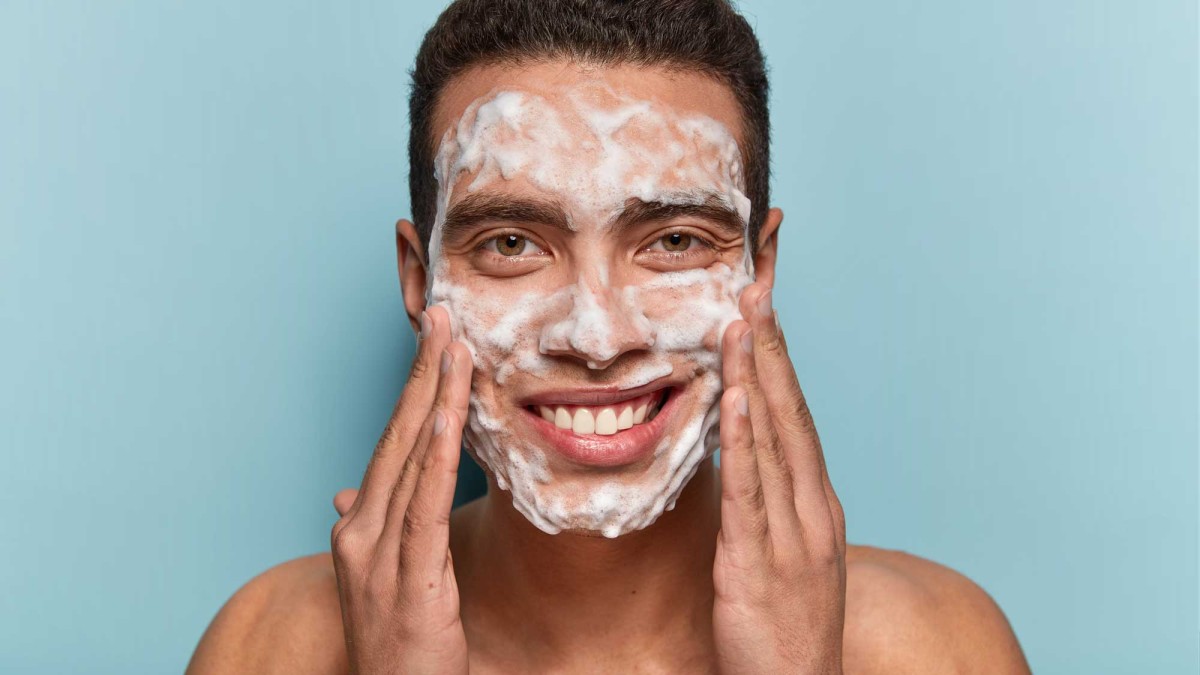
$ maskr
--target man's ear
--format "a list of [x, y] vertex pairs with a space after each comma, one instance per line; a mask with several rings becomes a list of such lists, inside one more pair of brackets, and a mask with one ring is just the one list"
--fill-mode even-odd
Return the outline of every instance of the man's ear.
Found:
[[423, 258], [421, 241], [414, 225], [411, 221], [401, 219], [396, 222], [396, 238], [397, 258], [399, 277], [405, 308], [414, 332], [419, 333], [419, 316], [425, 310], [426, 300], [427, 270], [426, 263]]
[[783, 219], [783, 211], [777, 207], [769, 209], [758, 235], [758, 243], [754, 263], [756, 281], [761, 281], [772, 287], [774, 286], [775, 268], [777, 253], [778, 231]]

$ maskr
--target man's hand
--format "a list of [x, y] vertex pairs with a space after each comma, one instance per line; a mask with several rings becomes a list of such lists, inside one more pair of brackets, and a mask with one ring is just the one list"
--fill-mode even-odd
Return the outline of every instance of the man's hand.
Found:
[[827, 475], [821, 446], [771, 304], [770, 288], [757, 282], [744, 290], [739, 303], [744, 320], [731, 323], [723, 337], [723, 377], [726, 389], [721, 401], [721, 444], [722, 514], [714, 568], [714, 628], [719, 670], [723, 673], [841, 673], [846, 586], [844, 514]]
[[461, 434], [467, 411], [472, 368], [470, 353], [462, 343], [450, 343], [448, 313], [434, 305], [421, 317], [422, 339], [410, 377], [370, 461], [359, 491], [342, 491], [334, 500], [341, 517], [333, 526], [331, 540], [348, 655], [352, 672], [362, 675], [381, 673], [467, 673], [467, 646], [459, 609], [459, 596], [448, 545], [449, 520], [457, 474]]

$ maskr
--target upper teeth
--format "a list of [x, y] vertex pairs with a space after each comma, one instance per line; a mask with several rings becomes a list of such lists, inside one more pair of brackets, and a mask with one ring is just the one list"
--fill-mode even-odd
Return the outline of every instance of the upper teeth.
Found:
[[578, 434], [612, 435], [621, 430], [625, 430], [653, 419], [656, 410], [649, 397], [642, 397], [631, 402], [614, 406], [554, 406], [538, 405], [537, 409], [541, 417], [561, 429], [569, 429]]

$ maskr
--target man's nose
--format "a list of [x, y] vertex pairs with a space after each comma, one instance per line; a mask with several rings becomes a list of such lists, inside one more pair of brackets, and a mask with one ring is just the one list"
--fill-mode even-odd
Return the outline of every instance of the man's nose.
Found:
[[581, 279], [570, 296], [572, 304], [568, 315], [559, 321], [550, 323], [543, 329], [538, 345], [542, 354], [571, 357], [584, 362], [592, 369], [604, 369], [628, 352], [649, 349], [655, 342], [654, 329], [641, 310], [632, 294], [620, 292], [596, 281], [586, 282]]

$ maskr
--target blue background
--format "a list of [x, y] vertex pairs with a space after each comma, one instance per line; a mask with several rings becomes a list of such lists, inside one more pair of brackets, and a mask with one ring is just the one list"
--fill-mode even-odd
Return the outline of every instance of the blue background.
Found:
[[[1197, 12], [1193, 2], [1067, 0], [901, 1], [761, 0], [743, 3], [773, 65], [774, 201], [786, 211], [777, 304], [847, 512], [851, 542], [903, 549], [948, 564], [975, 579], [1001, 603], [1038, 673], [1197, 673], [1197, 408]], [[278, 562], [327, 548], [334, 491], [356, 484], [403, 380], [412, 346], [394, 271], [393, 221], [407, 212], [406, 71], [437, 10], [405, 2], [9, 2], [0, 7], [0, 531], [0, 672], [178, 673], [216, 610], [243, 582]]]

